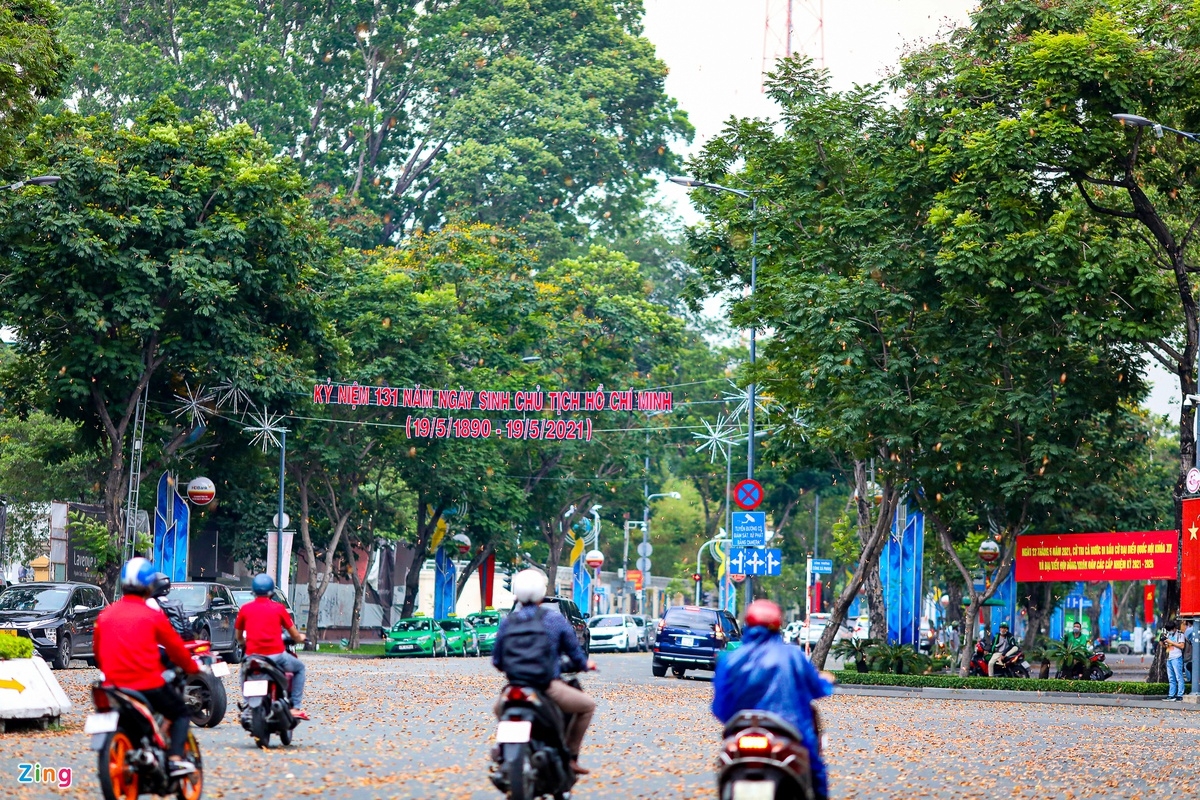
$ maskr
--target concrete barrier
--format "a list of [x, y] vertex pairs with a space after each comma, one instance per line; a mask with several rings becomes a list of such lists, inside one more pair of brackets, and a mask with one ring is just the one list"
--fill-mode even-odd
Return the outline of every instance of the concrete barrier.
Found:
[[42, 728], [56, 722], [63, 713], [71, 708], [71, 703], [47, 664], [39, 656], [25, 659], [13, 659], [0, 661], [0, 732], [4, 732], [6, 723], [13, 720], [28, 720], [39, 721]]

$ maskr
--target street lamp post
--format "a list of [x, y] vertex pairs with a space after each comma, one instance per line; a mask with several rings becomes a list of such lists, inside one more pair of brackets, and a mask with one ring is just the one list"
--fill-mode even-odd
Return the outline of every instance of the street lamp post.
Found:
[[0, 187], [0, 190], [18, 190], [28, 185], [51, 185], [61, 180], [61, 177], [56, 175], [45, 175], [43, 176], [37, 176], [25, 179]]
[[[702, 557], [705, 549], [710, 549], [714, 543], [725, 540], [726, 530], [722, 529], [717, 536], [701, 545], [698, 551], [697, 558], [696, 575], [702, 575], [701, 567]], [[700, 605], [701, 601], [701, 590], [702, 580], [695, 581], [695, 605]]]
[[[669, 179], [672, 183], [690, 188], [701, 188], [729, 193], [752, 200], [751, 218], [752, 222], [750, 300], [754, 300], [756, 289], [757, 255], [757, 196], [747, 191], [684, 177], [673, 177]], [[755, 440], [755, 422], [756, 386], [753, 378], [756, 362], [756, 327], [752, 325], [749, 332], [749, 354], [752, 379], [747, 388], [748, 396], [747, 478], [752, 480], [754, 476], [755, 462], [754, 454]], [[745, 596], [746, 604], [750, 602], [753, 593], [752, 578], [746, 579]]]

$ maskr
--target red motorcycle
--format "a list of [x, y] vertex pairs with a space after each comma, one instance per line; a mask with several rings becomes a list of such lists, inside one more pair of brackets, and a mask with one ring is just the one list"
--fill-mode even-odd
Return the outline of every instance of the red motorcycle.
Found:
[[[723, 741], [717, 764], [718, 798], [724, 800], [810, 800], [814, 796], [811, 769], [811, 756], [800, 734], [790, 723], [768, 711], [748, 710], [736, 714], [725, 727]], [[817, 728], [817, 741], [821, 741], [820, 724], [814, 708], [814, 723]]]
[[[1029, 664], [1026, 660], [1023, 650], [1018, 649], [1016, 653], [1003, 657], [996, 665], [994, 669], [994, 677], [1030, 678]], [[988, 653], [981, 642], [977, 640], [974, 654], [970, 664], [969, 676], [978, 677], [988, 677], [988, 665], [992, 654]]]
[[1101, 681], [1106, 680], [1113, 675], [1113, 671], [1105, 662], [1105, 654], [1101, 652], [1093, 652], [1085, 664], [1075, 664], [1067, 665], [1064, 669], [1056, 671], [1056, 678], [1071, 680], [1084, 680]]

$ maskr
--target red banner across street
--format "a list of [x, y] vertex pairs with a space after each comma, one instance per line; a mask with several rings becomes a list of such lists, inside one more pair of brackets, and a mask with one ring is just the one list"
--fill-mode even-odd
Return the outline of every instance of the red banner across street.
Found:
[[1019, 582], [1078, 581], [1114, 581], [1174, 579], [1176, 575], [1178, 532], [1173, 530], [1153, 531], [1019, 536], [1017, 541], [1015, 579]]

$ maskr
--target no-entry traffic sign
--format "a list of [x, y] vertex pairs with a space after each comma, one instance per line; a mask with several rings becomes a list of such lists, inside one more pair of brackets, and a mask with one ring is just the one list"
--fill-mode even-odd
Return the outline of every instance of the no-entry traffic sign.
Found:
[[745, 479], [737, 484], [734, 488], [734, 499], [738, 506], [743, 509], [748, 511], [757, 508], [761, 503], [763, 499], [763, 488], [755, 479]]

